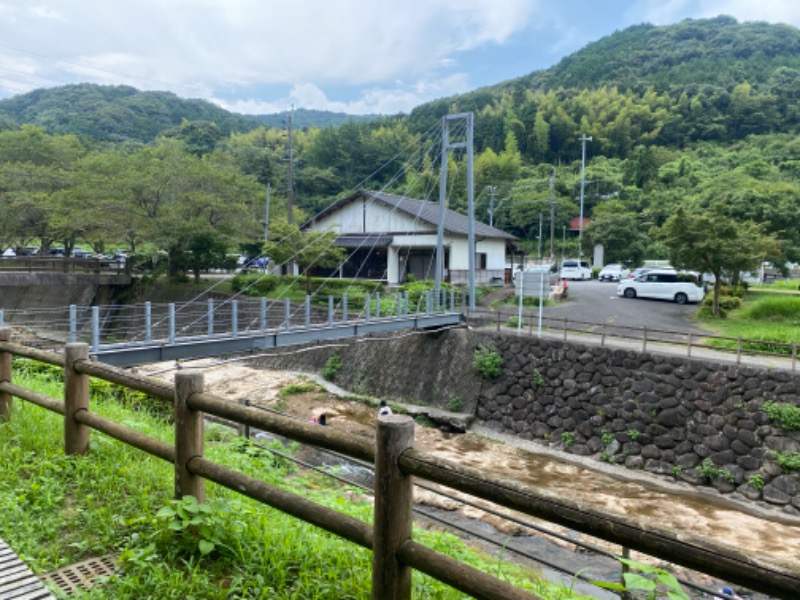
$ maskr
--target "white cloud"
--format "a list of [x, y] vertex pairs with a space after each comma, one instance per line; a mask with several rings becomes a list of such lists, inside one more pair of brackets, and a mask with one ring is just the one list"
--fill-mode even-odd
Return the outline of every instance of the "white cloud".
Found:
[[773, 23], [787, 23], [800, 27], [800, 4], [794, 0], [647, 0], [638, 3], [627, 15], [640, 15], [641, 19], [656, 24], [668, 24], [687, 18], [707, 18], [722, 15], [730, 15], [741, 21], [765, 21]]
[[310, 80], [321, 86], [330, 84], [369, 85], [403, 77], [425, 77], [443, 69], [452, 69], [453, 53], [503, 41], [526, 26], [535, 5], [531, 0], [416, 0], [330, 0], [326, 2], [311, 0], [170, 0], [132, 0], [122, 3], [99, 0], [76, 0], [58, 5], [41, 3], [29, 8], [24, 0], [13, 0], [0, 5], [0, 15], [10, 13], [18, 22], [11, 28], [11, 19], [0, 23], [0, 40], [12, 48], [37, 53], [37, 60], [44, 69], [68, 82], [76, 76], [101, 83], [125, 83], [146, 89], [169, 87], [181, 95], [195, 95], [199, 89], [270, 84], [301, 84]]
[[293, 86], [289, 93], [283, 98], [264, 101], [253, 98], [231, 101], [216, 99], [211, 100], [228, 110], [245, 114], [271, 114], [288, 110], [292, 105], [309, 109], [324, 110], [354, 114], [396, 114], [402, 112], [408, 113], [413, 107], [430, 100], [441, 97], [465, 92], [469, 90], [468, 78], [464, 73], [460, 73], [432, 81], [419, 81], [408, 85], [396, 82], [394, 87], [373, 87], [362, 89], [359, 97], [347, 101], [333, 100], [319, 87], [311, 83], [304, 83]]

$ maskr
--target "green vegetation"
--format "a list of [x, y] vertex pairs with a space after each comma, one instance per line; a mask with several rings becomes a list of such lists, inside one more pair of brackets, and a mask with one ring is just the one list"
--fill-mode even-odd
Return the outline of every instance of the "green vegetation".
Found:
[[612, 443], [616, 439], [613, 433], [610, 432], [606, 430], [602, 431], [601, 439], [604, 445], [608, 445]]
[[477, 347], [474, 352], [473, 359], [473, 367], [479, 374], [488, 379], [495, 378], [500, 375], [504, 363], [502, 355], [498, 352], [493, 343], [489, 342], [485, 344]]
[[721, 477], [730, 483], [734, 483], [734, 476], [730, 471], [717, 467], [710, 458], [706, 458], [701, 465], [697, 469], [700, 475], [705, 479], [709, 481], [717, 477]]
[[635, 441], [641, 436], [641, 432], [635, 429], [631, 429], [627, 431], [627, 434], [631, 441]]
[[788, 403], [768, 401], [763, 404], [762, 409], [772, 420], [778, 422], [781, 428], [787, 431], [791, 431], [800, 430], [800, 406]]
[[568, 431], [564, 431], [561, 435], [561, 439], [563, 444], [567, 447], [573, 445], [575, 441], [574, 432]]
[[542, 388], [547, 387], [547, 382], [545, 378], [542, 374], [538, 369], [534, 369], [532, 376], [533, 381], [536, 386]]
[[329, 381], [333, 381], [341, 368], [341, 361], [339, 351], [335, 350], [326, 361], [322, 371], [322, 376]]
[[[369, 597], [371, 557], [368, 551], [222, 487], [207, 483], [207, 502], [199, 503], [192, 498], [173, 500], [172, 465], [94, 432], [90, 455], [81, 457], [63, 455], [63, 418], [18, 400], [13, 419], [0, 425], [0, 534], [38, 574], [95, 556], [117, 554], [123, 570], [92, 590], [72, 597], [86, 599], [115, 598], [203, 598], [213, 600], [233, 597], [264, 598], [360, 599]], [[344, 490], [319, 474], [307, 474], [245, 440], [213, 441], [223, 436], [215, 435], [205, 441], [207, 458], [359, 519], [370, 522], [373, 508], [358, 490]], [[551, 600], [576, 597], [563, 586], [542, 581], [535, 573], [505, 564], [466, 547], [457, 537], [446, 534], [415, 530], [414, 539]], [[172, 441], [172, 425], [145, 406], [124, 407], [116, 401], [96, 393], [91, 401], [93, 411], [166, 442]], [[464, 595], [418, 572], [414, 574], [414, 598], [461, 599]], [[52, 377], [19, 373], [14, 382], [46, 395], [59, 396], [64, 385]]]
[[773, 456], [777, 464], [785, 470], [800, 471], [800, 453], [796, 452], [774, 452]]
[[[792, 344], [800, 343], [800, 298], [791, 295], [770, 293], [763, 291], [749, 291], [741, 300], [741, 307], [728, 313], [724, 320], [710, 320], [705, 323], [725, 337], [742, 338], [742, 349], [746, 351], [755, 351], [789, 355], [792, 351]], [[739, 343], [735, 340], [720, 340], [711, 338], [707, 341], [709, 345], [720, 348], [735, 349]]]
[[[574, 200], [580, 187], [581, 133], [592, 135], [586, 168], [587, 246], [603, 243], [607, 262], [638, 263], [642, 258], [671, 259], [676, 266], [706, 271], [753, 267], [762, 260], [800, 261], [800, 181], [797, 177], [800, 119], [800, 30], [784, 25], [743, 23], [723, 17], [662, 27], [636, 26], [613, 34], [568, 57], [549, 70], [420, 106], [407, 115], [294, 130], [296, 157], [304, 166], [295, 172], [294, 222], [298, 223], [332, 204], [343, 192], [363, 185], [425, 199], [438, 184], [437, 155], [416, 152], [438, 136], [441, 116], [454, 112], [475, 112], [475, 212], [485, 215], [490, 199], [486, 186], [496, 186], [495, 226], [516, 236], [525, 252], [535, 253], [538, 214], [549, 213], [549, 178], [555, 164], [560, 165], [554, 187], [557, 233], [579, 212]], [[0, 102], [0, 176], [4, 182], [0, 247], [24, 246], [34, 239], [45, 248], [88, 244], [96, 253], [123, 246], [147, 255], [131, 261], [177, 278], [225, 263], [225, 251], [260, 254], [263, 235], [263, 189], [268, 182], [275, 192], [270, 208], [270, 252], [281, 253], [281, 239], [297, 240], [288, 228], [286, 142], [283, 129], [253, 126], [253, 121], [200, 101], [184, 101], [168, 93], [139, 93], [131, 88], [81, 85], [34, 92]], [[462, 158], [453, 158], [451, 208], [463, 211], [467, 203]], [[322, 242], [316, 256], [335, 259]], [[399, 155], [397, 148], [414, 148], [415, 158]], [[571, 238], [563, 251], [573, 254], [577, 242]], [[321, 275], [335, 268], [315, 263]]]
[[643, 598], [649, 600], [655, 600], [659, 598], [668, 598], [672, 600], [691, 600], [690, 596], [685, 593], [675, 576], [664, 569], [643, 564], [626, 558], [616, 557], [622, 564], [627, 566], [630, 570], [623, 573], [624, 584], [611, 584], [603, 582], [593, 582], [606, 589], [621, 592], [633, 592], [636, 598]]
[[765, 483], [763, 475], [759, 474], [755, 474], [748, 478], [748, 485], [754, 489], [759, 491], [763, 490]]

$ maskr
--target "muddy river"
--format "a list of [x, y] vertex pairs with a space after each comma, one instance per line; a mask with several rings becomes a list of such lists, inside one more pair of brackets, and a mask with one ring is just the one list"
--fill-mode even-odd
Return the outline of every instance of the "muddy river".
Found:
[[[458, 463], [520, 481], [556, 494], [579, 500], [588, 510], [621, 516], [642, 526], [654, 526], [679, 532], [684, 531], [713, 540], [715, 544], [747, 549], [780, 569], [795, 572], [800, 571], [800, 520], [783, 515], [779, 509], [731, 502], [713, 491], [698, 494], [693, 488], [643, 473], [622, 472], [617, 468], [559, 453], [539, 445], [479, 429], [465, 434], [453, 434], [426, 427], [416, 427], [414, 446]], [[206, 390], [232, 400], [247, 398], [253, 403], [277, 409], [309, 421], [325, 412], [328, 426], [359, 435], [374, 437], [375, 407], [345, 400], [334, 391], [309, 392], [279, 396], [280, 390], [293, 383], [310, 381], [309, 376], [283, 372], [252, 369], [240, 363], [218, 364], [207, 361], [196, 361], [205, 375]], [[592, 577], [613, 578], [618, 570], [616, 563], [600, 555], [592, 555], [562, 540], [548, 540], [526, 528], [427, 492], [421, 489], [415, 498], [424, 506], [454, 522], [478, 522], [502, 541], [513, 535], [514, 542], [532, 548], [532, 552], [575, 571], [587, 569]], [[544, 526], [567, 537], [593, 545], [615, 554], [621, 552], [619, 547], [522, 515], [524, 521]], [[717, 589], [721, 583], [706, 576], [671, 567], [672, 571], [698, 584]], [[168, 380], [175, 374], [171, 365], [151, 365], [140, 370]], [[582, 590], [597, 597], [606, 596], [596, 588]], [[634, 553], [632, 559], [643, 560]]]

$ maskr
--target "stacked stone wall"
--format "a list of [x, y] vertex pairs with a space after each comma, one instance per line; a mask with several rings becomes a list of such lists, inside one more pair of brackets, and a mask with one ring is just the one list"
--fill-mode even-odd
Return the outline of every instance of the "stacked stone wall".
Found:
[[776, 461], [777, 453], [800, 453], [800, 431], [786, 431], [762, 410], [767, 401], [800, 405], [800, 377], [785, 370], [772, 370], [554, 341], [498, 335], [478, 334], [475, 345], [492, 344], [505, 359], [502, 375], [482, 387], [476, 413], [478, 421], [489, 428], [530, 440], [539, 440], [562, 447], [568, 452], [674, 478], [696, 486], [711, 485], [723, 494], [733, 494], [783, 507], [787, 513], [800, 515], [800, 473], [780, 467]]

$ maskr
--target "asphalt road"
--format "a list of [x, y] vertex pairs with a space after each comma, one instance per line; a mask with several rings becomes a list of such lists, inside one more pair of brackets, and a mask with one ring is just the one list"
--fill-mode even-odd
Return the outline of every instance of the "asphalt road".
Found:
[[[640, 329], [647, 327], [649, 337], [661, 339], [667, 340], [679, 338], [684, 340], [686, 336], [671, 336], [657, 331], [701, 335], [710, 333], [696, 326], [692, 319], [699, 305], [695, 304], [679, 305], [673, 302], [638, 298], [630, 299], [616, 296], [617, 282], [590, 281], [568, 281], [568, 297], [565, 301], [543, 308], [543, 324], [548, 327], [558, 327], [556, 320], [567, 318], [570, 322], [567, 328], [589, 330], [598, 334], [604, 325], [607, 334], [642, 338], [642, 332], [625, 329], [630, 328]], [[512, 306], [503, 306], [502, 313], [510, 315], [517, 313]], [[525, 308], [525, 322], [530, 314], [536, 315], [537, 309]]]

